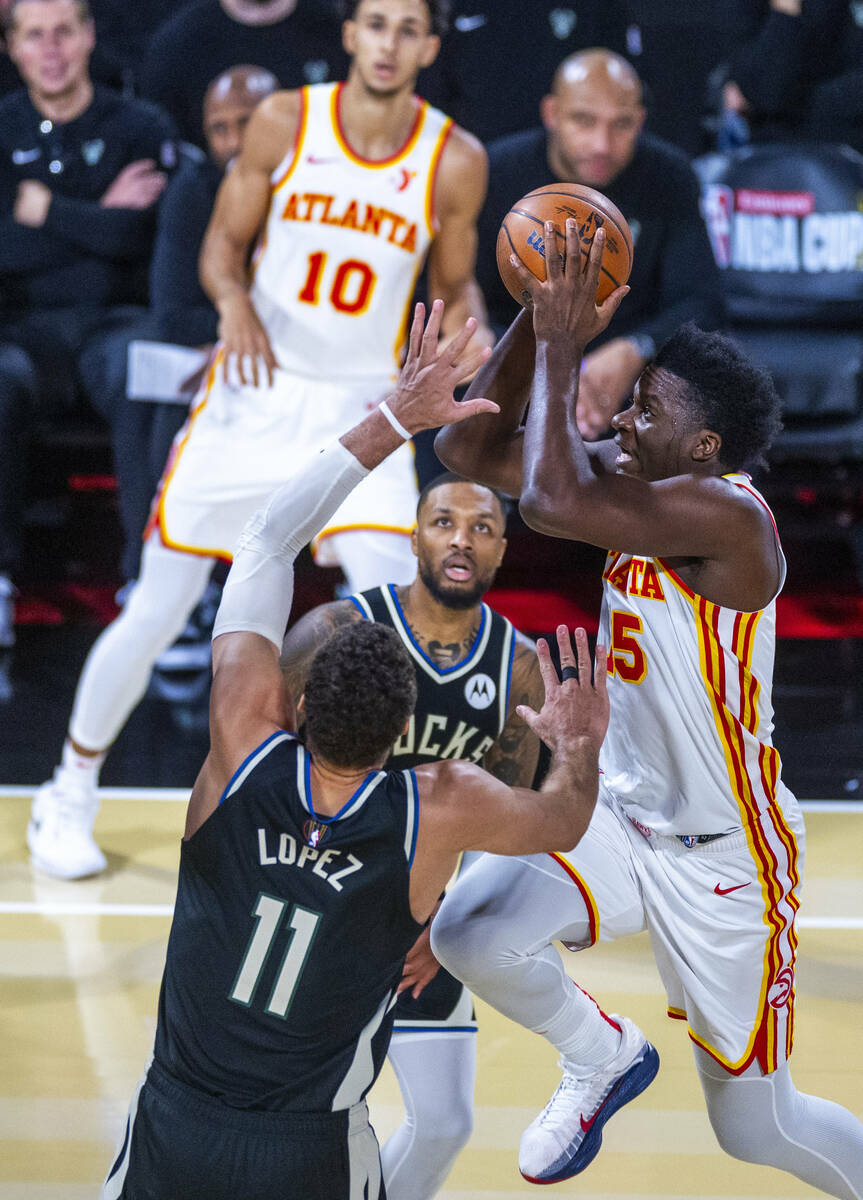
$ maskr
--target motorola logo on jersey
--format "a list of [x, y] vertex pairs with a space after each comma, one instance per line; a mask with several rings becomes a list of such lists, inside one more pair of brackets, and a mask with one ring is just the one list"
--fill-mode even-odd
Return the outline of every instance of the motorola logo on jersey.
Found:
[[470, 676], [465, 685], [465, 697], [468, 703], [475, 709], [485, 709], [494, 703], [497, 693], [495, 682], [487, 674], [480, 673]]
[[768, 1002], [775, 1010], [787, 1006], [793, 992], [794, 980], [793, 970], [789, 967], [783, 967], [777, 975], [768, 992]]

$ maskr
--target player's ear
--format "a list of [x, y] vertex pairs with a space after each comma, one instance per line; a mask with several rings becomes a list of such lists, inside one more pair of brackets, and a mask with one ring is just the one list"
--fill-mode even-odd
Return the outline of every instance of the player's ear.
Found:
[[425, 37], [424, 42], [424, 47], [421, 55], [419, 64], [421, 68], [429, 67], [435, 60], [439, 53], [441, 45], [441, 40], [439, 36], [430, 34]]
[[356, 22], [350, 19], [343, 22], [342, 29], [342, 44], [343, 48], [348, 55], [352, 57], [356, 51]]
[[416, 524], [410, 533], [410, 541], [412, 552], [415, 557], [418, 557], [418, 532]]
[[296, 704], [296, 709], [298, 720], [300, 716], [304, 714], [305, 710], [305, 694], [303, 693], [300, 697]]
[[498, 567], [502, 564], [503, 558], [505, 554], [508, 542], [506, 538], [501, 538], [500, 545], [500, 550], [496, 566]]
[[551, 131], [557, 128], [559, 112], [557, 97], [550, 93], [543, 96], [540, 105], [540, 112], [542, 123], [546, 130]]
[[700, 430], [696, 436], [692, 456], [695, 461], [706, 463], [713, 459], [719, 459], [722, 442], [721, 435], [709, 430]]

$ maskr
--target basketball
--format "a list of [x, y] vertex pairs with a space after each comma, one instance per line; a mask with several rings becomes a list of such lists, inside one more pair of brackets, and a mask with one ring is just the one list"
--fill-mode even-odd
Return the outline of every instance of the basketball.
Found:
[[546, 277], [544, 241], [544, 223], [550, 219], [557, 226], [556, 243], [562, 256], [565, 256], [565, 220], [570, 217], [577, 220], [583, 266], [586, 265], [595, 232], [600, 226], [605, 229], [606, 239], [597, 291], [597, 302], [601, 303], [629, 278], [633, 257], [633, 243], [630, 229], [620, 210], [599, 191], [583, 185], [557, 182], [533, 190], [515, 204], [504, 218], [497, 238], [496, 251], [498, 269], [502, 280], [510, 294], [522, 305], [527, 298], [509, 256], [514, 254], [537, 279], [544, 281]]

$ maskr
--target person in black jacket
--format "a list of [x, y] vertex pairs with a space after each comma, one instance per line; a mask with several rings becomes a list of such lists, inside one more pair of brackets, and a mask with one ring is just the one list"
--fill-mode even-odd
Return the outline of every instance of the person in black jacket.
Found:
[[342, 78], [349, 62], [341, 44], [341, 23], [333, 0], [195, 0], [180, 7], [161, 25], [151, 39], [137, 78], [139, 93], [164, 107], [177, 122], [182, 138], [203, 147], [205, 143], [201, 119], [203, 99], [212, 78], [237, 64], [254, 63], [273, 71], [282, 87], [290, 88]]
[[579, 394], [578, 421], [583, 434], [594, 438], [604, 433], [655, 349], [683, 323], [692, 319], [703, 328], [715, 328], [723, 319], [719, 277], [700, 212], [698, 182], [683, 152], [642, 130], [645, 117], [640, 80], [631, 65], [612, 51], [598, 49], [571, 55], [560, 64], [541, 107], [543, 126], [494, 141], [489, 148], [490, 171], [488, 197], [480, 220], [477, 277], [486, 298], [490, 318], [498, 334], [511, 323], [519, 308], [499, 279], [494, 248], [499, 226], [510, 207], [529, 191], [558, 179], [598, 188], [615, 203], [629, 222], [634, 241], [634, 262], [630, 281], [631, 291], [621, 307], [613, 335], [598, 339], [584, 361]]
[[[121, 418], [125, 355], [116, 351], [125, 327], [140, 318], [147, 296], [147, 271], [155, 227], [155, 207], [176, 154], [173, 128], [167, 116], [148, 103], [126, 99], [92, 83], [88, 67], [95, 36], [86, 0], [14, 0], [7, 30], [10, 54], [27, 86], [0, 101], [0, 581], [8, 579], [18, 557], [22, 496], [25, 482], [25, 447], [35, 420], [80, 406], [83, 398], [113, 425], [115, 452], [126, 443]], [[9, 596], [0, 621], [0, 641], [13, 642]]]

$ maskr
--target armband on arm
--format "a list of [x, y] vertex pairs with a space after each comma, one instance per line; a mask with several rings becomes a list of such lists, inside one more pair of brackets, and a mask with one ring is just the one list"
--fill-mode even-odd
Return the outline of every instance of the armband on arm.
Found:
[[265, 637], [281, 649], [292, 603], [294, 562], [300, 551], [323, 526], [349, 494], [369, 472], [341, 442], [337, 442], [318, 455], [285, 484], [276, 491], [266, 506], [258, 511], [247, 523], [239, 540], [214, 626], [213, 638], [231, 632], [252, 632]]

